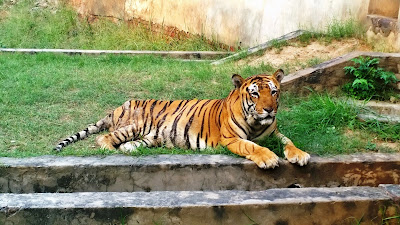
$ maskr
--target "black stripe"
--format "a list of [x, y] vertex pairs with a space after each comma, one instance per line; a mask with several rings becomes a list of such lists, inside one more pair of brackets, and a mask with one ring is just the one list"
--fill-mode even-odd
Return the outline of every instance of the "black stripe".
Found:
[[250, 83], [254, 83], [252, 82], [257, 81], [264, 79], [262, 77], [257, 76], [253, 77], [250, 81]]
[[[216, 113], [218, 113], [218, 116], [215, 116], [215, 121], [219, 128], [221, 127], [220, 119], [222, 112], [222, 107], [220, 107], [224, 104], [222, 104], [223, 100], [219, 100], [219, 104], [218, 104]], [[218, 112], [219, 109], [219, 114]]]
[[166, 118], [168, 114], [165, 114], [161, 120], [160, 119], [156, 126], [157, 127], [156, 132], [154, 138], [155, 139], [157, 139], [159, 132], [160, 127], [162, 126], [165, 121]]
[[154, 117], [153, 116], [154, 108], [158, 101], [159, 100], [155, 100], [151, 106], [150, 109], [150, 121], [149, 132], [150, 134], [153, 124]]
[[206, 113], [207, 109], [206, 109], [203, 114], [202, 119], [200, 132], [200, 136], [203, 137], [204, 123], [206, 115]]
[[235, 124], [240, 129], [247, 135], [248, 135], [247, 131], [242, 127], [236, 119], [233, 113], [232, 112], [232, 117], [231, 115], [232, 120]]
[[156, 117], [157, 118], [163, 113], [164, 113], [168, 105], [168, 102], [165, 102], [165, 104], [163, 108], [162, 107], [161, 112], [160, 110]]
[[228, 146], [237, 142], [238, 141], [240, 141], [238, 139], [234, 139], [234, 140], [227, 144], [226, 146]]
[[125, 136], [125, 132], [124, 134], [121, 130], [120, 133], [124, 138], [124, 142], [126, 142], [128, 138], [126, 134]]
[[143, 107], [142, 116], [142, 120], [144, 120], [145, 119], [146, 107], [148, 103], [149, 100], [146, 100], [144, 103], [142, 109]]
[[228, 137], [224, 135], [226, 134], [222, 134], [222, 136], [226, 139], [227, 139], [236, 138], [232, 136], [233, 137]]
[[215, 111], [215, 106], [218, 102], [220, 100], [216, 100], [210, 108], [209, 114], [208, 117], [208, 134], [211, 134], [211, 114], [214, 109]]
[[[118, 137], [120, 136], [116, 135], [115, 131], [113, 134], [120, 142], [121, 144], [122, 142], [122, 140]], [[114, 140], [113, 140], [115, 144], [116, 144]]]
[[149, 146], [149, 144], [147, 140], [143, 139], [142, 142], [143, 142], [147, 145], [145, 146]]
[[233, 103], [236, 103], [237, 101], [240, 97], [239, 94], [236, 99], [235, 99]]
[[[122, 111], [120, 117], [119, 115], [119, 119], [120, 119], [124, 116], [126, 109], [124, 105], [122, 105]], [[128, 109], [130, 107], [130, 103], [129, 102], [129, 106]], [[119, 122], [119, 121], [118, 120], [118, 122]]]
[[158, 100], [155, 100], [152, 104], [150, 108], [150, 109], [151, 114], [154, 110], [155, 105], [157, 104]]
[[245, 109], [244, 101], [242, 101], [241, 105], [242, 103], [242, 112], [245, 118], [245, 120], [247, 120], [247, 116], [248, 114], [246, 110]]
[[179, 104], [177, 108], [176, 109], [172, 114], [173, 115], [180, 109], [183, 102], [185, 102], [183, 106], [183, 107], [187, 105], [186, 104], [190, 101], [186, 100], [182, 100]]
[[227, 127], [230, 128], [230, 132], [231, 132], [237, 137], [243, 138], [232, 128], [232, 126], [228, 123], [227, 122]]
[[145, 134], [147, 125], [147, 116], [144, 122], [143, 131], [143, 136]]
[[200, 135], [198, 132], [196, 143], [197, 149], [200, 149]]
[[194, 118], [196, 111], [195, 111], [189, 119], [189, 120], [185, 127], [184, 133], [184, 137], [186, 141], [186, 145], [188, 149], [190, 149], [190, 145], [189, 134], [188, 135], [189, 130]]
[[[193, 104], [189, 110], [186, 115], [188, 116], [193, 109], [200, 101], [201, 100], [197, 100], [197, 102]], [[197, 109], [196, 107], [196, 109], [195, 112]]]
[[205, 106], [211, 101], [211, 100], [212, 99], [208, 100], [204, 103], [203, 104], [200, 109], [198, 113], [198, 115], [199, 117], [202, 110], [204, 107]]
[[177, 133], [176, 134], [177, 125], [179, 121], [182, 116], [182, 113], [178, 114], [174, 120], [172, 127], [172, 129], [170, 135], [171, 142], [175, 145], [176, 143], [176, 139], [175, 141], [176, 137]]

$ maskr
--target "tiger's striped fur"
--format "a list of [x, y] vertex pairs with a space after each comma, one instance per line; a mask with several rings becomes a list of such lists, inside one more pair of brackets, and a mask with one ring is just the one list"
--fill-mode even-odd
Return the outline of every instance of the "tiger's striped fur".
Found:
[[235, 87], [225, 99], [203, 100], [177, 100], [173, 101], [149, 100], [131, 100], [126, 102], [104, 118], [59, 143], [55, 149], [60, 150], [71, 143], [103, 130], [109, 130], [107, 134], [97, 137], [96, 141], [102, 148], [111, 149], [117, 148], [124, 152], [134, 151], [138, 146], [165, 146], [169, 148], [176, 147], [192, 149], [203, 149], [209, 147], [214, 147], [219, 144], [227, 147], [232, 152], [252, 160], [261, 168], [272, 168], [278, 165], [278, 157], [266, 147], [259, 146], [252, 141], [274, 134], [284, 143], [284, 154], [289, 161], [301, 165], [306, 165], [310, 157], [308, 154], [295, 147], [291, 141], [277, 130], [276, 115], [279, 103], [280, 87], [280, 82], [283, 77], [283, 70], [278, 70], [272, 75], [261, 74], [244, 79], [238, 75], [232, 75], [232, 81]]

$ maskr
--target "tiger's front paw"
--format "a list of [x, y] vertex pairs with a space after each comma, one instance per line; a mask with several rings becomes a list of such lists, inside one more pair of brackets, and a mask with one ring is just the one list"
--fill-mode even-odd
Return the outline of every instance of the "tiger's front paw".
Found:
[[246, 156], [246, 158], [251, 160], [255, 162], [259, 168], [266, 169], [273, 168], [279, 166], [278, 161], [278, 156], [267, 148], [259, 148], [249, 155]]
[[287, 160], [292, 163], [296, 163], [301, 166], [307, 165], [308, 161], [309, 163], [310, 156], [309, 154], [301, 150], [294, 146], [286, 146], [284, 152], [284, 154]]

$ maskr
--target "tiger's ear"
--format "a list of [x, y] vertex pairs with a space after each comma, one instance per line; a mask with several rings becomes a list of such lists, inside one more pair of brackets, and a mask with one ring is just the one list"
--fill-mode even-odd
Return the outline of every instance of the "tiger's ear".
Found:
[[278, 69], [273, 75], [274, 78], [280, 83], [282, 80], [284, 76], [284, 71], [282, 69]]
[[244, 81], [244, 77], [243, 79], [240, 75], [236, 74], [233, 74], [231, 80], [232, 78], [232, 82], [236, 89], [239, 89], [243, 83]]

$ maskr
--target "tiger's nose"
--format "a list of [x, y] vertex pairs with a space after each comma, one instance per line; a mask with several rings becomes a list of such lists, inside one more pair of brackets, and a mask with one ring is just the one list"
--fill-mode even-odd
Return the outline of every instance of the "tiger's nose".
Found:
[[273, 109], [272, 107], [267, 107], [269, 108], [264, 108], [265, 111], [269, 113], [270, 113], [274, 110]]

